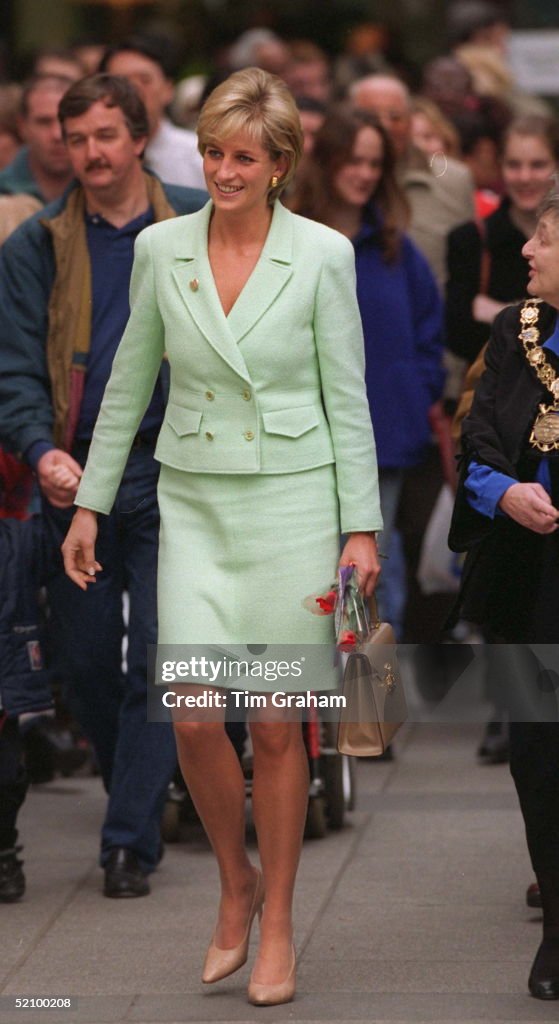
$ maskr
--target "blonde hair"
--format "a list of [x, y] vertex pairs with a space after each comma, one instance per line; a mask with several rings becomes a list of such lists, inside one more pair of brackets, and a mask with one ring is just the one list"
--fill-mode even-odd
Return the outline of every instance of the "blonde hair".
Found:
[[425, 97], [413, 97], [411, 104], [411, 114], [422, 114], [429, 122], [431, 126], [440, 136], [443, 142], [445, 154], [456, 159], [460, 159], [460, 140], [458, 132], [450, 120], [445, 116], [436, 103]]
[[203, 155], [207, 146], [240, 132], [245, 132], [268, 152], [273, 159], [283, 156], [287, 162], [287, 170], [274, 189], [270, 186], [268, 193], [268, 202], [273, 202], [290, 182], [302, 154], [303, 136], [299, 115], [295, 102], [288, 88], [280, 78], [259, 68], [251, 67], [234, 73], [212, 91], [201, 110], [197, 128], [199, 152]]

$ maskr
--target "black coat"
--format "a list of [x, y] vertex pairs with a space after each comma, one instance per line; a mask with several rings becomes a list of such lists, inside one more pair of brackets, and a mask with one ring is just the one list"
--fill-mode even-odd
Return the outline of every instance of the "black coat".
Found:
[[526, 293], [528, 278], [528, 263], [520, 253], [527, 239], [510, 220], [508, 199], [504, 199], [496, 211], [483, 220], [482, 231], [473, 221], [459, 226], [450, 232], [448, 237], [445, 342], [452, 352], [472, 363], [489, 338], [490, 325], [474, 320], [472, 313], [472, 301], [480, 291], [482, 242], [489, 254], [489, 274], [486, 292], [489, 297], [501, 303], [519, 302]]
[[[527, 361], [520, 339], [520, 305], [506, 308], [495, 320], [486, 356], [486, 369], [477, 387], [471, 411], [464, 421], [462, 433], [462, 461], [459, 484], [448, 545], [455, 551], [467, 551], [461, 589], [455, 613], [488, 627], [505, 640], [523, 642], [557, 642], [559, 638], [559, 619], [557, 615], [556, 637], [543, 639], [533, 633], [533, 613], [542, 597], [542, 584], [556, 586], [546, 570], [559, 548], [557, 534], [543, 537], [521, 526], [507, 516], [485, 517], [469, 505], [464, 484], [470, 460], [487, 465], [522, 482], [535, 480], [540, 455], [528, 447], [528, 440], [540, 403], [550, 404], [551, 396]], [[542, 302], [539, 315], [540, 344], [550, 336], [555, 326], [557, 310]], [[546, 357], [559, 375], [559, 358], [548, 352]], [[551, 480], [556, 481], [559, 462], [555, 455]], [[549, 592], [548, 600], [555, 600]]]

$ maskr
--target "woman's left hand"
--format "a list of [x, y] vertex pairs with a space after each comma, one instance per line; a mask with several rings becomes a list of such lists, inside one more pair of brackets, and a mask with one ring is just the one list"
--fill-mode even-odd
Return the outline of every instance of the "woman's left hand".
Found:
[[340, 567], [352, 564], [355, 566], [359, 588], [365, 597], [370, 597], [374, 592], [381, 570], [376, 540], [373, 533], [358, 532], [350, 534], [342, 552], [339, 563]]

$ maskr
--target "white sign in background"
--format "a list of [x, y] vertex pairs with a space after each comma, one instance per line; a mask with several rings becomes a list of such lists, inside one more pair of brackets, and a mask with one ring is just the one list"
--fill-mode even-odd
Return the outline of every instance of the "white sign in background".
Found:
[[512, 31], [508, 45], [510, 66], [518, 88], [523, 91], [546, 96], [559, 95], [559, 29]]

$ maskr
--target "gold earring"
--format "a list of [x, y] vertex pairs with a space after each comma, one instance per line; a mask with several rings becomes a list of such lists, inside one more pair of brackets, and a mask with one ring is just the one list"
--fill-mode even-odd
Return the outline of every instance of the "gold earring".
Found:
[[278, 186], [279, 180], [278, 176], [274, 174], [271, 179], [271, 183], [270, 184], [272, 189], [274, 189]]

